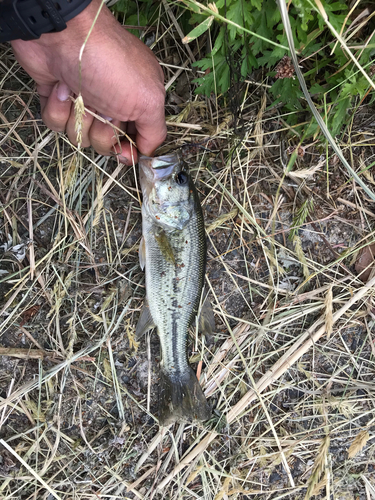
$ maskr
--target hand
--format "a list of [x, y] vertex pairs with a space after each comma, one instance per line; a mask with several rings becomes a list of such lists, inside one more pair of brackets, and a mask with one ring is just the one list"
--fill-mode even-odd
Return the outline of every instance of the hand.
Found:
[[101, 122], [88, 113], [84, 114], [82, 141], [83, 148], [92, 145], [99, 154], [106, 155], [117, 153], [121, 162], [132, 165], [132, 155], [137, 162], [137, 151], [131, 147], [129, 142], [124, 140], [119, 145], [112, 124], [120, 128], [135, 140], [138, 150], [149, 157], [164, 140], [166, 135], [166, 127], [164, 115], [164, 100], [165, 94], [163, 73], [156, 59], [149, 48], [120, 25], [104, 5], [83, 52], [82, 63], [82, 82], [80, 88], [79, 77], [79, 53], [101, 3], [101, 0], [93, 0], [85, 10], [67, 23], [68, 28], [61, 32], [44, 34], [37, 40], [27, 41], [17, 40], [12, 42], [13, 49], [19, 63], [36, 82], [38, 92], [40, 96], [43, 120], [50, 129], [61, 132], [66, 131], [71, 142], [77, 144], [75, 128], [74, 107], [70, 96], [77, 95], [81, 92], [85, 106], [106, 118], [110, 116], [111, 124]]

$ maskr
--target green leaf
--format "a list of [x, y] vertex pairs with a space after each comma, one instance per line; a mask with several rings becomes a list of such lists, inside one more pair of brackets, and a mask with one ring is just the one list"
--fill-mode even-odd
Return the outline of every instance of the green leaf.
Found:
[[215, 3], [217, 8], [220, 9], [221, 9], [226, 5], [227, 9], [231, 3], [231, 0], [217, 0]]
[[358, 79], [352, 75], [349, 81], [342, 85], [341, 90], [341, 96], [345, 97], [350, 96], [350, 97], [358, 95], [363, 98], [369, 87], [369, 82], [362, 76], [357, 75]]
[[[245, 27], [250, 30], [253, 24], [252, 8], [249, 2], [245, 0], [238, 0], [231, 5], [227, 11], [227, 19], [235, 23], [240, 26]], [[229, 24], [228, 29], [230, 40], [234, 41], [236, 38], [236, 36], [243, 36], [243, 32], [233, 25]]]
[[261, 10], [262, 6], [262, 0], [251, 0], [251, 3], [256, 9]]
[[202, 77], [193, 80], [193, 83], [197, 83], [199, 85], [197, 89], [195, 91], [196, 94], [201, 95], [206, 95], [208, 98], [214, 90], [215, 89], [214, 85], [215, 81], [214, 78], [214, 74], [215, 73], [211, 72], [206, 75]]
[[[283, 79], [278, 79], [273, 85], [270, 90], [272, 94], [276, 99], [273, 104], [274, 105], [280, 102], [284, 104], [285, 109], [291, 111], [302, 110], [303, 108], [300, 99], [303, 95], [301, 90], [297, 79], [295, 80], [291, 78], [287, 78]], [[289, 118], [291, 123], [297, 119], [291, 115]]]
[[229, 89], [230, 83], [230, 68], [228, 64], [224, 65], [224, 66], [219, 79], [218, 84], [219, 88], [223, 91], [221, 92], [225, 92]]
[[256, 58], [252, 54], [251, 50], [247, 50], [243, 49], [242, 51], [243, 59], [241, 65], [241, 74], [244, 78], [251, 72], [253, 68], [257, 68], [258, 66], [258, 62]]
[[220, 29], [219, 34], [218, 34], [212, 51], [211, 52], [211, 56], [213, 56], [222, 48], [224, 41], [225, 34], [226, 28], [227, 27], [223, 26]]
[[196, 27], [187, 35], [182, 39], [182, 43], [187, 44], [194, 40], [200, 36], [208, 30], [212, 24], [214, 19], [214, 16], [209, 16], [206, 20], [201, 23]]
[[344, 123], [346, 118], [349, 107], [350, 107], [351, 99], [352, 98], [348, 97], [338, 101], [337, 105], [335, 108], [335, 113], [332, 118], [331, 123], [331, 128], [330, 126], [332, 136], [337, 135]]
[[[262, 8], [262, 11], [254, 13], [254, 26], [256, 26], [256, 30], [257, 34], [262, 36], [268, 39], [273, 39], [273, 34], [272, 30], [268, 27], [267, 20], [267, 14]], [[251, 37], [251, 42], [253, 42], [252, 49], [254, 54], [258, 54], [258, 53], [262, 52], [263, 48], [267, 49], [270, 47], [265, 42], [257, 37]]]
[[[144, 26], [147, 24], [147, 20], [146, 16], [142, 13], [137, 14], [133, 14], [125, 17], [126, 24], [131, 25], [140, 26]], [[128, 31], [138, 37], [139, 37], [139, 30], [135, 29], [129, 29]]]
[[318, 94], [322, 94], [326, 92], [326, 89], [320, 85], [316, 83], [317, 84], [312, 85], [309, 91], [311, 95]]
[[[203, 76], [192, 81], [195, 83], [198, 83], [199, 85], [195, 92], [198, 94], [203, 94], [209, 96], [216, 90], [219, 93], [227, 91], [229, 87], [229, 68], [226, 59], [225, 54], [220, 51], [219, 53], [212, 57], [205, 58], [193, 64], [193, 65], [198, 67], [203, 71], [211, 70], [210, 72]], [[215, 89], [215, 81], [217, 86]], [[227, 71], [228, 75], [225, 75]]]
[[123, 13], [127, 13], [129, 6], [129, 0], [118, 0], [114, 6], [112, 8], [113, 11]]
[[314, 17], [315, 13], [312, 9], [311, 6], [307, 0], [293, 0], [293, 4], [294, 4], [298, 12], [298, 14], [301, 20], [301, 26], [302, 30], [306, 31], [308, 28], [308, 22], [314, 20]]

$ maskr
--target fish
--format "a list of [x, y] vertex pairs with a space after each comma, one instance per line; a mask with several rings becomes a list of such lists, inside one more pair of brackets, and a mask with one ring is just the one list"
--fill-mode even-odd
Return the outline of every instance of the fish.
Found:
[[[186, 165], [175, 152], [164, 156], [154, 157], [140, 156], [138, 164], [140, 183], [143, 198], [142, 205], [142, 237], [139, 254], [141, 268], [145, 269], [146, 299], [136, 329], [136, 337], [140, 338], [146, 331], [156, 327], [161, 345], [161, 354], [159, 388], [159, 424], [164, 425], [182, 421], [204, 421], [210, 418], [211, 410], [196, 376], [187, 359], [187, 348], [188, 330], [196, 317], [201, 299], [206, 263], [206, 236], [202, 211], [197, 190]], [[199, 323], [206, 323], [208, 333], [215, 327], [210, 319]]]

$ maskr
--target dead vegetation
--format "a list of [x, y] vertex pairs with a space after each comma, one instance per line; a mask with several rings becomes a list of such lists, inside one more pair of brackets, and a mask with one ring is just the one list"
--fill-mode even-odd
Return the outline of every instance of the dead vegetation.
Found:
[[[246, 83], [240, 118], [220, 100], [193, 96], [191, 63], [195, 55], [179, 42], [178, 21], [172, 16], [173, 29], [160, 22], [157, 40], [165, 46], [159, 53], [166, 77], [169, 136], [161, 152], [179, 148], [190, 165], [202, 200], [208, 235], [207, 291], [214, 307], [217, 329], [213, 338], [201, 338], [192, 330], [189, 354], [213, 409], [212, 421], [199, 425], [182, 424], [160, 429], [156, 421], [159, 345], [155, 333], [138, 344], [133, 335], [144, 294], [144, 276], [139, 267], [137, 253], [140, 235], [140, 200], [135, 167], [126, 168], [89, 150], [76, 151], [64, 136], [49, 131], [42, 124], [32, 81], [16, 66], [10, 47], [3, 45], [1, 62], [0, 135], [0, 497], [6, 499], [213, 499], [297, 499], [310, 498], [375, 500], [374, 437], [375, 284], [373, 258], [375, 206], [324, 146], [299, 142], [299, 137], [290, 130], [267, 98], [267, 82]], [[374, 191], [373, 112], [362, 103], [340, 145], [353, 168]], [[293, 154], [296, 159], [292, 170], [286, 168]]]

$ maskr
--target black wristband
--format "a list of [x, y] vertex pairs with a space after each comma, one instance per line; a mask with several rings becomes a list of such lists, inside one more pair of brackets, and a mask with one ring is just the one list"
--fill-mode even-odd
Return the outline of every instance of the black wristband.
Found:
[[30, 40], [39, 38], [43, 33], [56, 32], [64, 30], [67, 22], [84, 10], [92, 0], [0, 0], [0, 42], [10, 41], [17, 39]]

